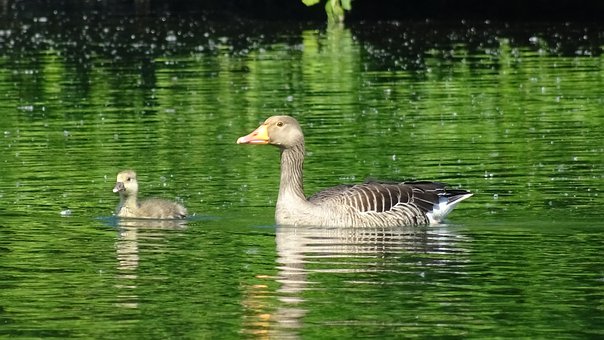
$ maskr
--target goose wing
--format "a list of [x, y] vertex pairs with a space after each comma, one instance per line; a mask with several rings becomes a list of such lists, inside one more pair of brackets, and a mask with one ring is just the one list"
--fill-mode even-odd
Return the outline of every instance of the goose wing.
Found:
[[322, 202], [331, 200], [342, 195], [346, 195], [346, 192], [355, 185], [344, 184], [322, 190], [314, 194], [308, 198], [308, 201], [318, 204]]
[[378, 212], [376, 213], [388, 212], [394, 209], [400, 209], [406, 207], [419, 210], [424, 213], [432, 212], [436, 205], [443, 203], [451, 204], [460, 199], [465, 198], [468, 192], [464, 190], [454, 190], [445, 188], [445, 184], [436, 182], [422, 182], [405, 182], [397, 183], [375, 182], [368, 182], [356, 185], [342, 185], [321, 191], [309, 198], [309, 201], [319, 204], [322, 203], [331, 204], [346, 205], [351, 207], [360, 212]]

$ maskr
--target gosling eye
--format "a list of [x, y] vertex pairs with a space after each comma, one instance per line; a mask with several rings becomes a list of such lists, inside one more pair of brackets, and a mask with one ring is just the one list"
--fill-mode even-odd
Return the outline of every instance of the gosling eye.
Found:
[[285, 124], [281, 121], [279, 121], [278, 123], [277, 121], [277, 126], [280, 127], [281, 127]]
[[131, 181], [131, 177], [128, 177], [127, 180], [129, 183]]

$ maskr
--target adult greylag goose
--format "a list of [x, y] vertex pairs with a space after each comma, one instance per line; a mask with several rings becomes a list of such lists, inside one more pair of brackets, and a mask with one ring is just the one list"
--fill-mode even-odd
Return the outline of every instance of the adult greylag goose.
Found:
[[153, 198], [147, 199], [139, 202], [137, 198], [138, 190], [138, 184], [136, 174], [133, 170], [126, 170], [117, 174], [117, 180], [112, 192], [120, 194], [120, 202], [116, 209], [116, 215], [125, 218], [164, 219], [182, 219], [186, 217], [187, 211], [182, 205], [165, 199]]
[[274, 116], [269, 118], [255, 130], [249, 134], [238, 139], [237, 144], [269, 144], [279, 147], [281, 154], [281, 172], [280, 187], [276, 206], [275, 217], [277, 225], [303, 225], [345, 227], [381, 227], [423, 225], [440, 222], [459, 202], [473, 195], [468, 191], [456, 189], [447, 189], [443, 183], [421, 181], [396, 183], [370, 182], [354, 185], [341, 185], [321, 191], [306, 199], [303, 189], [303, 165], [305, 150], [303, 132], [297, 120], [289, 116]]

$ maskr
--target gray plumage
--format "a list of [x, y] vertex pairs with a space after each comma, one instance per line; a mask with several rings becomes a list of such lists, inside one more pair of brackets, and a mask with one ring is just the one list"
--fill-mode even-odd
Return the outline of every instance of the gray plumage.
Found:
[[420, 225], [440, 222], [458, 203], [472, 195], [466, 190], [447, 189], [444, 184], [435, 182], [412, 182], [390, 183], [373, 181], [355, 185], [341, 185], [321, 191], [306, 199], [303, 190], [303, 181], [304, 137], [298, 122], [290, 116], [273, 116], [268, 119], [256, 130], [238, 140], [238, 144], [271, 144], [279, 147], [281, 151], [281, 180], [275, 215], [276, 223], [282, 225], [297, 225], [371, 227]]

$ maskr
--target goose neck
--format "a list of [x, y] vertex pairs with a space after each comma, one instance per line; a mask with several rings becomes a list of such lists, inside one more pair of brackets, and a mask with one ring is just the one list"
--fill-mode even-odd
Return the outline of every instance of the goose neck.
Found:
[[305, 149], [303, 143], [290, 148], [281, 148], [281, 175], [279, 196], [278, 201], [286, 200], [302, 200], [306, 203], [303, 187], [303, 166]]

